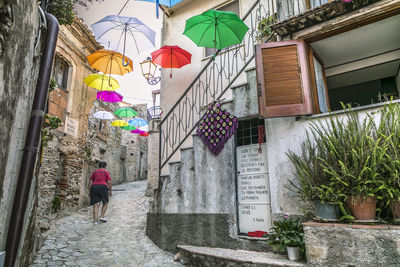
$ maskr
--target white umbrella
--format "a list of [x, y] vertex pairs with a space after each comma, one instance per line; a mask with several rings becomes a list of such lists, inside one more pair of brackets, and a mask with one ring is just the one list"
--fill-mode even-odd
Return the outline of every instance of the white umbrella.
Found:
[[94, 118], [101, 119], [106, 119], [104, 120], [112, 119], [114, 118], [113, 114], [109, 112], [103, 111], [99, 111], [94, 114], [93, 115]]

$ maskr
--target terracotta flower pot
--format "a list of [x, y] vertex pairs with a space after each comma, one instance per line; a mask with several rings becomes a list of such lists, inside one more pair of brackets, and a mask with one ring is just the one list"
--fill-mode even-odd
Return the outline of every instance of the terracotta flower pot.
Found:
[[358, 220], [374, 220], [375, 218], [376, 208], [377, 198], [375, 197], [367, 197], [363, 198], [362, 196], [352, 196], [347, 199], [347, 204], [350, 209], [353, 216]]
[[390, 206], [391, 211], [394, 218], [395, 219], [400, 219], [400, 201], [398, 200], [396, 201], [391, 201]]

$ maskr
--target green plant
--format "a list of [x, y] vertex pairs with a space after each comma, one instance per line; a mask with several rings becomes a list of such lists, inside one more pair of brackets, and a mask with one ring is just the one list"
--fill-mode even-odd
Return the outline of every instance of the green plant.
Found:
[[92, 148], [88, 146], [85, 147], [86, 156], [89, 160], [90, 159], [92, 155]]
[[53, 140], [54, 136], [51, 130], [54, 130], [58, 128], [62, 125], [62, 120], [55, 116], [51, 116], [47, 114], [46, 113], [44, 120], [44, 121], [41, 132], [42, 138], [42, 144], [45, 148], [47, 146], [49, 141]]
[[53, 78], [51, 78], [49, 86], [49, 93], [55, 90], [55, 87], [56, 89], [58, 85], [55, 79]]
[[61, 204], [61, 199], [59, 195], [55, 195], [53, 200], [52, 203], [52, 209], [56, 211], [57, 211]]
[[380, 119], [379, 124], [376, 130], [377, 136], [386, 142], [387, 148], [386, 153], [381, 171], [384, 177], [385, 187], [384, 187], [386, 194], [384, 194], [388, 202], [392, 200], [400, 200], [400, 106], [391, 102], [383, 108], [380, 113]]
[[61, 25], [66, 24], [70, 25], [72, 24], [75, 17], [75, 15], [73, 11], [74, 1], [72, 0], [53, 0], [49, 2], [48, 8], [48, 12], [54, 15], [58, 20], [60, 24]]
[[265, 37], [267, 37], [271, 35], [274, 32], [271, 26], [277, 22], [277, 15], [275, 14], [272, 15], [267, 17], [262, 18], [257, 25], [258, 35], [257, 39], [260, 40]]
[[283, 219], [281, 220], [274, 221], [274, 227], [271, 228], [269, 234], [268, 232], [267, 244], [271, 246], [274, 252], [284, 253], [286, 251], [286, 247], [297, 247], [304, 252], [304, 233], [303, 228], [300, 219], [289, 218], [289, 215], [285, 215]]

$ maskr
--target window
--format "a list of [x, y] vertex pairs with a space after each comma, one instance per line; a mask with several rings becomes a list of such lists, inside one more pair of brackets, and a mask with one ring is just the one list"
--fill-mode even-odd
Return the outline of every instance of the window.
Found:
[[[259, 132], [258, 127], [259, 129], [259, 126], [265, 127], [265, 123], [263, 119], [257, 119], [259, 118], [255, 119], [239, 121], [239, 123], [237, 133], [237, 146], [241, 146], [254, 144], [258, 144]], [[267, 141], [266, 140], [264, 134], [264, 138], [263, 142]]]
[[[216, 10], [223, 11], [227, 11], [236, 13], [240, 18], [239, 9], [239, 0], [234, 0], [223, 6], [219, 8], [216, 8]], [[217, 49], [211, 48], [205, 48], [205, 57], [206, 57], [210, 56], [216, 53]]]
[[53, 78], [57, 83], [58, 87], [62, 89], [67, 90], [68, 72], [68, 64], [67, 64], [62, 60], [58, 57], [56, 55], [53, 68], [53, 72], [52, 76]]

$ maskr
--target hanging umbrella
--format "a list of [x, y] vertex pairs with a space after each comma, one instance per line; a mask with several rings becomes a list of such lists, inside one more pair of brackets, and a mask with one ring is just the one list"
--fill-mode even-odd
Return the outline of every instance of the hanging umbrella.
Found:
[[129, 126], [129, 123], [125, 122], [127, 121], [120, 120], [116, 120], [112, 122], [111, 125], [113, 126], [120, 127]]
[[117, 102], [121, 102], [123, 98], [124, 97], [116, 92], [110, 91], [100, 91], [98, 92], [97, 93], [97, 99], [98, 99], [104, 102], [109, 102], [113, 103]]
[[99, 111], [93, 114], [93, 116], [94, 118], [106, 120], [111, 119], [115, 118], [114, 117], [112, 113], [105, 111]]
[[[123, 54], [123, 66], [126, 66], [132, 62], [128, 59], [125, 61], [125, 52], [127, 40], [132, 42], [135, 47], [138, 54], [143, 50], [155, 46], [155, 37], [156, 33], [150, 28], [137, 19], [138, 18], [113, 15], [109, 15], [91, 25], [92, 28], [97, 40], [110, 45], [115, 50], [120, 52], [122, 44], [123, 46], [122, 52]], [[123, 37], [123, 44], [121, 43]]]
[[199, 15], [189, 18], [186, 22], [185, 30], [183, 34], [190, 38], [198, 47], [207, 47], [217, 49], [222, 49], [232, 45], [241, 43], [245, 35], [249, 28], [235, 13], [213, 10], [211, 9]]
[[143, 1], [156, 3], [156, 16], [158, 19], [159, 15], [159, 4], [164, 5], [168, 7], [171, 7], [182, 1], [183, 0], [140, 0], [138, 1]]
[[136, 127], [131, 125], [129, 125], [121, 127], [123, 130], [131, 131], [136, 130]]
[[129, 58], [128, 60], [130, 63], [126, 66], [123, 65], [123, 55], [117, 52], [110, 50], [102, 49], [93, 53], [87, 57], [91, 67], [106, 74], [110, 74], [123, 75], [132, 71], [133, 71], [133, 65], [131, 60]]
[[143, 133], [140, 133], [140, 136], [147, 137], [149, 136], [149, 133], [147, 132]]
[[[113, 77], [110, 78], [103, 74], [91, 74], [84, 79], [84, 81], [87, 85], [88, 86], [96, 89], [102, 91], [114, 91], [119, 88], [120, 88], [120, 86], [116, 79], [112, 78]], [[109, 86], [108, 80], [110, 80], [110, 82], [111, 86]]]
[[143, 131], [139, 129], [134, 129], [136, 130], [132, 130], [131, 133], [138, 134], [146, 133], [146, 131]]
[[186, 65], [191, 63], [191, 59], [192, 55], [190, 53], [183, 49], [178, 46], [168, 46], [166, 45], [155, 51], [151, 53], [152, 57], [152, 62], [162, 67], [163, 68], [171, 68], [171, 72], [170, 77], [172, 77], [172, 68], [180, 68]]
[[114, 114], [120, 117], [128, 118], [131, 117], [135, 117], [139, 114], [136, 111], [131, 108], [127, 108], [128, 107], [124, 108], [121, 108], [115, 111]]
[[148, 125], [148, 122], [145, 120], [141, 118], [135, 118], [129, 121], [130, 126], [131, 125], [137, 127], [145, 126]]

